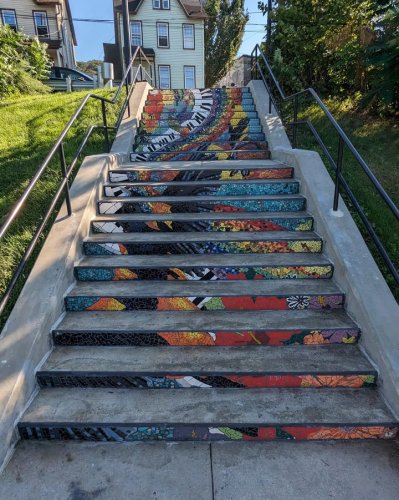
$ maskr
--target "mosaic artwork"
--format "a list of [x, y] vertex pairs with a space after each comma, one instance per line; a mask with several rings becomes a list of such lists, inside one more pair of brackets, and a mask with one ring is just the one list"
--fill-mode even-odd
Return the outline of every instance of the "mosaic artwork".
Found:
[[140, 197], [163, 196], [245, 196], [250, 196], [292, 194], [298, 194], [299, 189], [299, 185], [297, 181], [281, 182], [266, 182], [262, 183], [256, 182], [242, 181], [238, 183], [231, 181], [225, 184], [215, 183], [197, 182], [190, 184], [182, 184], [176, 181], [169, 184], [137, 184], [133, 186], [126, 185], [110, 186], [105, 186], [104, 191], [106, 197]]
[[[254, 134], [263, 134], [257, 111], [247, 109], [253, 106], [253, 102], [243, 101], [243, 95], [250, 97], [249, 90], [233, 89], [226, 91], [220, 89], [194, 90], [163, 92], [150, 95], [140, 123], [136, 145], [131, 157], [131, 162], [148, 161], [175, 161], [259, 159], [268, 159], [270, 155], [265, 142], [243, 141], [242, 137]], [[223, 135], [224, 142], [220, 141]]]
[[280, 217], [264, 219], [230, 219], [222, 220], [218, 219], [212, 220], [203, 219], [195, 221], [189, 220], [152, 220], [144, 221], [140, 220], [124, 221], [107, 221], [109, 222], [96, 221], [92, 223], [93, 233], [100, 233], [156, 232], [184, 232], [188, 231], [207, 232], [232, 232], [245, 231], [249, 232], [256, 231], [311, 231], [313, 228], [313, 218], [309, 216], [301, 217], [284, 218]]
[[174, 170], [170, 169], [160, 170], [140, 170], [110, 171], [109, 176], [110, 182], [161, 182], [184, 181], [229, 181], [247, 180], [270, 179], [289, 179], [293, 177], [293, 168], [261, 168], [255, 169], [247, 168], [249, 169], [235, 170], [212, 169], [202, 170]]
[[106, 268], [102, 267], [94, 268], [86, 268], [76, 267], [75, 272], [76, 278], [81, 281], [113, 281], [136, 280], [154, 280], [158, 281], [183, 280], [251, 280], [274, 279], [328, 279], [332, 277], [333, 271], [333, 265], [326, 264], [322, 266], [303, 265], [291, 266], [275, 266], [238, 268], [222, 267], [213, 268], [209, 267], [187, 268], [154, 268], [150, 269], [146, 268]]
[[166, 375], [154, 374], [136, 374], [132, 376], [123, 373], [107, 374], [94, 374], [90, 373], [77, 375], [72, 372], [55, 373], [47, 372], [38, 372], [37, 379], [39, 386], [43, 388], [64, 387], [95, 388], [161, 389], [181, 389], [232, 388], [349, 388], [356, 389], [376, 386], [376, 374], [368, 374], [348, 375], [342, 374], [332, 375], [314, 374], [254, 375], [248, 374], [242, 375], [238, 374], [208, 375], [187, 374], [183, 375], [170, 373]]
[[186, 213], [223, 212], [294, 212], [306, 210], [306, 199], [301, 197], [291, 198], [287, 198], [277, 199], [230, 199], [200, 200], [196, 198], [192, 200], [185, 201], [174, 201], [173, 198], [169, 202], [147, 201], [122, 201], [114, 202], [102, 201], [98, 203], [98, 210], [100, 215], [132, 214], [136, 213], [159, 214]]
[[[165, 137], [165, 134], [153, 134], [149, 133], [145, 130], [141, 129], [136, 133], [134, 144], [134, 150], [140, 146], [147, 145], [147, 146], [156, 144], [158, 142], [162, 142], [167, 145], [172, 141], [174, 141], [176, 145], [183, 140], [180, 134], [172, 133]], [[240, 141], [241, 142], [257, 142], [266, 143], [266, 138], [265, 133], [259, 132], [248, 131], [240, 132], [235, 134], [227, 132], [225, 132], [213, 138], [213, 142], [219, 143]]]
[[65, 300], [66, 310], [71, 312], [86, 311], [133, 311], [137, 310], [182, 311], [198, 310], [205, 311], [227, 310], [225, 311], [242, 310], [322, 310], [341, 309], [344, 304], [344, 294], [331, 295], [269, 296], [225, 296], [203, 297], [185, 297], [181, 296], [165, 297], [107, 297], [85, 296], [67, 296]]
[[57, 331], [53, 332], [54, 345], [75, 346], [169, 346], [193, 347], [198, 346], [248, 346], [252, 345], [267, 346], [289, 346], [293, 345], [314, 346], [345, 344], [349, 345], [357, 343], [360, 337], [360, 331], [356, 328], [321, 330], [276, 331], [266, 330], [240, 331], [223, 331], [207, 332], [201, 331], [173, 332], [79, 332]]
[[343, 425], [337, 424], [329, 426], [309, 426], [305, 424], [297, 426], [255, 426], [247, 427], [243, 426], [221, 425], [217, 427], [206, 425], [179, 424], [172, 426], [152, 424], [145, 424], [137, 426], [129, 425], [94, 425], [89, 426], [59, 425], [41, 425], [19, 423], [18, 427], [21, 438], [25, 440], [72, 440], [105, 442], [158, 441], [162, 440], [175, 441], [245, 441], [294, 440], [302, 441], [307, 440], [339, 440], [378, 439], [391, 440], [396, 438], [398, 431], [397, 424], [387, 425], [372, 424], [360, 426], [347, 424]]
[[[176, 241], [168, 243], [98, 243], [84, 242], [84, 251], [86, 255], [163, 255], [202, 254], [217, 254], [221, 253], [232, 254], [255, 253], [320, 253], [322, 250], [322, 241], [305, 239], [301, 240], [291, 240], [262, 241], [236, 241], [218, 242], [214, 241], [192, 242], [187, 243]], [[177, 238], [181, 238], [180, 234]]]

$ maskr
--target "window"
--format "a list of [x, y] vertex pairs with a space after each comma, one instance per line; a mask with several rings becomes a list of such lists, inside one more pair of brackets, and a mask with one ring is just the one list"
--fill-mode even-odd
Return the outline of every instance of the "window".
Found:
[[196, 87], [195, 76], [195, 66], [184, 66], [184, 83], [185, 89], [191, 89]]
[[143, 45], [142, 36], [142, 25], [141, 21], [132, 21], [131, 23], [132, 41], [132, 45], [137, 46], [141, 46]]
[[160, 10], [158, 9], [166, 10], [170, 10], [170, 0], [153, 0], [153, 9], [155, 9]]
[[3, 24], [6, 25], [10, 26], [15, 32], [18, 28], [17, 24], [16, 11], [13, 9], [2, 9], [1, 12], [1, 16]]
[[162, 89], [170, 89], [171, 87], [171, 83], [170, 66], [160, 65], [159, 68], [159, 88]]
[[169, 25], [168, 23], [158, 22], [157, 25], [157, 31], [158, 47], [163, 48], [169, 48]]
[[194, 25], [192, 24], [183, 24], [183, 48], [186, 49], [195, 49], [195, 36]]
[[36, 34], [40, 37], [50, 38], [49, 37], [49, 30], [47, 14], [45, 11], [34, 11], [33, 13], [35, 26], [36, 30]]

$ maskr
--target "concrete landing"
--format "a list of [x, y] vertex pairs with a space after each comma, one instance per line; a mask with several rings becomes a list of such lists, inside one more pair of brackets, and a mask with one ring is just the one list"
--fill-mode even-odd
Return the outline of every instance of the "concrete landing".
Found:
[[376, 500], [397, 500], [399, 488], [399, 447], [394, 443], [379, 442], [357, 443], [217, 443], [209, 444], [181, 443], [177, 445], [161, 443], [97, 444], [83, 443], [21, 443], [7, 469], [0, 478], [0, 498], [14, 498], [20, 500], [107, 500], [115, 499], [146, 500], [295, 500], [302, 498], [309, 500]]

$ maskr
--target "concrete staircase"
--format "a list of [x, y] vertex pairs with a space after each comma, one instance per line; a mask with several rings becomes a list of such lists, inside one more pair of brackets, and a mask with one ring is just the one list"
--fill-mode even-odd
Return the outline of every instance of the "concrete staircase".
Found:
[[166, 440], [265, 440], [394, 439], [397, 433], [397, 422], [378, 394], [376, 370], [358, 349], [359, 328], [345, 312], [345, 295], [333, 281], [334, 265], [323, 252], [323, 240], [315, 231], [293, 169], [271, 160], [250, 93], [247, 88], [193, 91], [151, 91], [130, 163], [109, 172], [89, 235], [84, 242], [84, 258], [75, 265], [76, 284], [65, 298], [66, 314], [53, 332], [54, 352], [36, 375], [41, 391], [18, 424], [22, 439], [109, 441]]

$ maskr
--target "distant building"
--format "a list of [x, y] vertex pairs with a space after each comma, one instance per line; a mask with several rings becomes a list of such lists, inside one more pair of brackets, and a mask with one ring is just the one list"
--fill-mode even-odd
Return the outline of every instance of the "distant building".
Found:
[[[162, 89], [175, 88], [193, 88], [204, 87], [205, 75], [204, 48], [204, 21], [206, 17], [203, 6], [202, 0], [129, 0], [129, 8], [132, 38], [131, 42], [133, 51], [140, 45], [150, 62], [146, 69], [154, 77], [154, 86]], [[115, 39], [117, 44], [104, 44], [105, 61], [114, 63], [116, 78], [121, 78], [122, 74], [124, 38], [123, 33], [122, 0], [114, 0]]]
[[38, 37], [41, 42], [48, 44], [48, 54], [56, 66], [61, 66], [71, 68], [76, 66], [75, 52], [74, 48], [77, 44], [70, 6], [69, 0], [0, 0], [0, 23], [11, 26], [15, 31], [19, 31], [32, 37]]
[[242, 87], [247, 85], [251, 79], [251, 56], [247, 55], [241, 55], [235, 62], [233, 67], [227, 74], [219, 83], [218, 86], [222, 87], [223, 86], [229, 87], [233, 86]]

